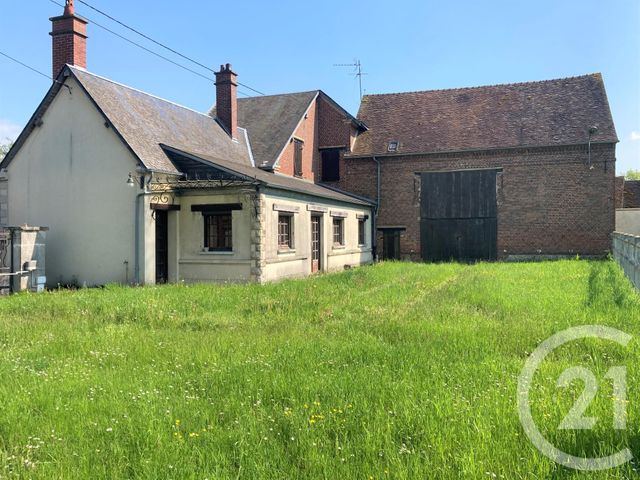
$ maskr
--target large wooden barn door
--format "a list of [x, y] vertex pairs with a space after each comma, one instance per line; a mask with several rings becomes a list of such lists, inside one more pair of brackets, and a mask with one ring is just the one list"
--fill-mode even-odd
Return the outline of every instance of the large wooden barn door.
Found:
[[421, 181], [421, 258], [426, 261], [444, 261], [455, 260], [462, 261], [495, 260], [497, 256], [497, 229], [496, 170], [469, 170], [461, 171], [423, 173]]

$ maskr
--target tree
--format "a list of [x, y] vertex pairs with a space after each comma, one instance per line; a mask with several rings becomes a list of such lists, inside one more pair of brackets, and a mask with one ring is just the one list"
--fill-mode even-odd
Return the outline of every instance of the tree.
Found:
[[628, 170], [625, 174], [625, 179], [628, 180], [640, 180], [640, 170]]
[[11, 141], [7, 139], [7, 140], [1, 143], [0, 144], [0, 161], [4, 159], [5, 156], [11, 148], [13, 144], [13, 141]]

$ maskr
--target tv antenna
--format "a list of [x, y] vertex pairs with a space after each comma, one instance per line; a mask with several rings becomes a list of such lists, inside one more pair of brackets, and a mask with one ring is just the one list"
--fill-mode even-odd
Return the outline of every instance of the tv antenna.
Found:
[[354, 60], [354, 62], [350, 64], [334, 64], [334, 67], [351, 67], [355, 69], [353, 75], [358, 78], [359, 83], [359, 87], [360, 99], [362, 99], [362, 76], [368, 74], [363, 72], [362, 71], [362, 66], [360, 60]]

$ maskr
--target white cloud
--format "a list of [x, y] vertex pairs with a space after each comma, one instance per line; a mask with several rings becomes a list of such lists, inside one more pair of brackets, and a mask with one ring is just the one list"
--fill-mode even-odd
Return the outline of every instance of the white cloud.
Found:
[[638, 131], [632, 131], [631, 134], [631, 139], [632, 141], [636, 141], [640, 140], [640, 132]]
[[22, 130], [22, 126], [18, 124], [11, 122], [11, 121], [0, 118], [0, 141], [7, 139], [11, 140], [15, 140]]

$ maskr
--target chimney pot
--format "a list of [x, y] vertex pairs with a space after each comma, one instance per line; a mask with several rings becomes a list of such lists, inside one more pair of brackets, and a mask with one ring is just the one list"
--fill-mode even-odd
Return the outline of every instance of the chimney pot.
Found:
[[76, 15], [73, 0], [66, 0], [63, 16], [49, 18], [52, 23], [52, 30], [50, 34], [52, 37], [52, 75], [54, 80], [66, 64], [74, 65], [82, 68], [86, 68], [86, 42], [87, 38], [86, 31], [87, 21], [81, 17]]

